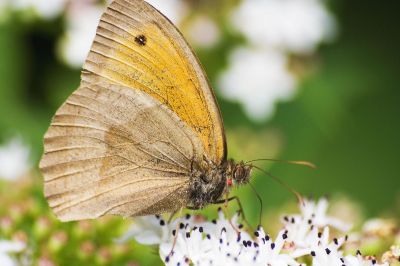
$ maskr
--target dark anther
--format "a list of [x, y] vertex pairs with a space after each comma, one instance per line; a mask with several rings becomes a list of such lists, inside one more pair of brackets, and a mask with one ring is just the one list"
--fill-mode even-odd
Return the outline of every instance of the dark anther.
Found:
[[328, 255], [331, 253], [330, 249], [326, 248], [325, 250]]

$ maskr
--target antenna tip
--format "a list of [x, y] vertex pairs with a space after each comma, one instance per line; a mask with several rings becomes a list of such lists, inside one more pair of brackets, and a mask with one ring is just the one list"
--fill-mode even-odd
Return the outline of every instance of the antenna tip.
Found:
[[315, 164], [308, 161], [294, 161], [295, 164], [302, 165], [313, 169], [317, 169], [317, 166]]

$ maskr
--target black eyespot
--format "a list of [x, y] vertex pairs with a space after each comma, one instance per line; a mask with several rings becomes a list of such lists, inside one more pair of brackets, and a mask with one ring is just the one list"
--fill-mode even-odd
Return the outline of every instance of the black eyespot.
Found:
[[135, 38], [135, 42], [141, 46], [145, 46], [147, 42], [147, 40], [146, 36], [145, 36], [141, 34], [141, 35], [136, 36]]

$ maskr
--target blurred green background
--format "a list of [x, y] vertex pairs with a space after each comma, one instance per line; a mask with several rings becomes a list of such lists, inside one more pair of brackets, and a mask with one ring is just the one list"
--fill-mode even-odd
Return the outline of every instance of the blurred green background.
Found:
[[[228, 138], [229, 157], [246, 160], [271, 157], [281, 159], [310, 161], [319, 166], [317, 170], [284, 164], [256, 163], [278, 177], [303, 194], [316, 196], [327, 195], [344, 195], [361, 204], [368, 217], [385, 213], [400, 217], [400, 178], [398, 168], [400, 164], [400, 58], [398, 51], [400, 44], [399, 17], [400, 4], [396, 1], [329, 1], [328, 6], [336, 18], [339, 30], [335, 41], [321, 46], [312, 56], [292, 57], [292, 63], [300, 62], [299, 81], [296, 94], [291, 100], [277, 103], [275, 114], [269, 119], [255, 121], [249, 118], [237, 102], [226, 100], [219, 92], [217, 79], [220, 71], [227, 66], [229, 53], [237, 44], [245, 42], [240, 34], [233, 32], [226, 26], [222, 15], [240, 1], [188, 1], [200, 7], [191, 12], [208, 12], [215, 17], [221, 28], [222, 35], [220, 43], [210, 48], [196, 48], [218, 96]], [[71, 92], [78, 86], [80, 79], [80, 70], [69, 67], [57, 56], [57, 44], [64, 31], [65, 23], [62, 15], [50, 20], [34, 19], [27, 11], [4, 15], [0, 26], [0, 141], [5, 142], [14, 136], [19, 135], [32, 148], [32, 160], [36, 166], [42, 151], [42, 137], [55, 111]], [[254, 170], [253, 182], [262, 198], [267, 211], [295, 199], [289, 192], [265, 176]], [[257, 200], [250, 188], [244, 187], [238, 191], [251, 218], [254, 222], [258, 214]], [[32, 197], [38, 198], [43, 210], [47, 212], [47, 208], [41, 196], [41, 181], [37, 176]], [[0, 182], [1, 193], [6, 193], [7, 184]], [[3, 209], [1, 213], [6, 214], [9, 209]]]

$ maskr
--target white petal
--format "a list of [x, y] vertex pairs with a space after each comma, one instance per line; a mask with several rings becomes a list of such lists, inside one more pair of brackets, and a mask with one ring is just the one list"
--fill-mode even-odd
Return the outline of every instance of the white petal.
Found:
[[153, 216], [146, 216], [140, 217], [135, 218], [134, 223], [126, 233], [120, 238], [115, 241], [118, 243], [122, 243], [126, 242], [131, 239], [135, 239], [139, 243], [146, 245], [160, 244], [162, 239], [162, 229], [159, 224], [159, 220]]
[[254, 119], [263, 119], [271, 116], [274, 111], [276, 102], [289, 99], [293, 96], [296, 80], [288, 71], [287, 66], [287, 58], [282, 54], [276, 51], [271, 51], [247, 48], [242, 47], [234, 50], [229, 59], [229, 68], [223, 72], [219, 79], [219, 87], [223, 96], [229, 99], [237, 101], [242, 104], [245, 110], [250, 117]]
[[12, 241], [0, 241], [0, 254], [3, 253], [20, 252], [24, 249], [25, 249], [26, 245], [22, 242]]
[[20, 139], [17, 138], [12, 140], [8, 143], [0, 147], [0, 178], [8, 180], [14, 180], [18, 178], [27, 173], [31, 166], [29, 161], [30, 151], [28, 147], [22, 143]]

